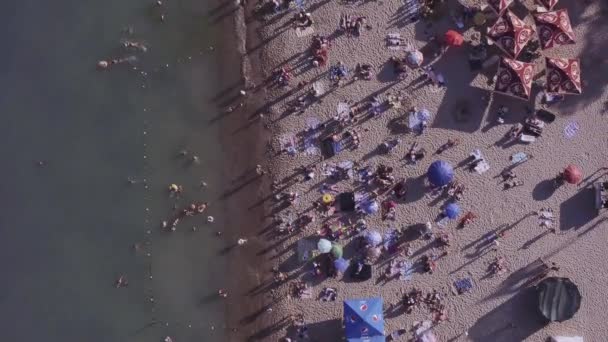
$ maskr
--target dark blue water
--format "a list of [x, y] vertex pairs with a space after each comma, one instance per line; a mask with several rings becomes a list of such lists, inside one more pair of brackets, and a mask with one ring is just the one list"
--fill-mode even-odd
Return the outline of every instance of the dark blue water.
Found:
[[[209, 120], [218, 114], [210, 100], [234, 75], [222, 75], [218, 66], [222, 57], [207, 48], [218, 44], [222, 27], [207, 16], [214, 4], [191, 0], [166, 0], [162, 9], [154, 8], [153, 1], [94, 0], [10, 0], [3, 5], [2, 51], [0, 55], [0, 152], [3, 157], [0, 186], [0, 268], [3, 274], [0, 295], [0, 331], [5, 341], [159, 341], [169, 334], [177, 341], [222, 341], [223, 309], [219, 301], [205, 299], [224, 284], [213, 231], [222, 229], [220, 220], [210, 227], [202, 216], [182, 222], [175, 233], [161, 233], [160, 221], [171, 215], [173, 206], [181, 207], [193, 200], [201, 201], [217, 198], [221, 152], [217, 147], [219, 128]], [[138, 61], [101, 71], [94, 68], [99, 59], [133, 55]], [[123, 38], [143, 42], [150, 48], [146, 53], [125, 50], [120, 43]], [[168, 197], [166, 189], [171, 182], [184, 185], [185, 193], [180, 201]], [[114, 281], [123, 273], [130, 283], [127, 288], [114, 288]], [[210, 184], [207, 189], [198, 187], [202, 179]], [[188, 160], [193, 154], [199, 158], [198, 165]], [[179, 157], [180, 150], [188, 150], [188, 156]], [[158, 21], [161, 13], [165, 13], [165, 23]]]

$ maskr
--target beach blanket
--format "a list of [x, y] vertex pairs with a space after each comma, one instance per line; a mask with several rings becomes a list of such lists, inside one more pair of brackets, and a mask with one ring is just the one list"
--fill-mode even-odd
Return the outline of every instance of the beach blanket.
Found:
[[463, 279], [459, 279], [454, 282], [454, 287], [456, 290], [458, 294], [462, 294], [468, 292], [473, 288], [473, 284], [471, 279], [469, 278], [461, 278]]
[[320, 122], [318, 118], [314, 117], [310, 117], [306, 119], [306, 129], [303, 135], [302, 143], [304, 152], [304, 154], [309, 155], [319, 155], [321, 152], [320, 148], [316, 144], [320, 136], [320, 133], [318, 129], [320, 126]]

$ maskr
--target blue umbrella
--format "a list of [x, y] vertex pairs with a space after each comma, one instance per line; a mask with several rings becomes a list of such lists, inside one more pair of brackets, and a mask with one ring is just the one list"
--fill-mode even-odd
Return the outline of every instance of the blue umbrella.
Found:
[[384, 335], [383, 303], [382, 298], [353, 299], [344, 301], [344, 317], [345, 337], [348, 342], [358, 342], [362, 341], [371, 342], [384, 342], [386, 339]]
[[455, 203], [449, 203], [445, 208], [444, 212], [446, 216], [450, 219], [455, 219], [459, 216], [460, 212], [460, 207]]
[[454, 176], [454, 172], [452, 166], [447, 162], [439, 160], [432, 163], [429, 167], [427, 172], [427, 176], [430, 183], [435, 186], [440, 187], [444, 186], [448, 184], [453, 180]]
[[362, 204], [362, 209], [365, 213], [369, 215], [377, 213], [379, 210], [379, 205], [377, 201], [373, 200], [369, 201], [367, 201]]
[[343, 258], [339, 258], [335, 260], [334, 261], [334, 266], [338, 272], [344, 273], [348, 268], [350, 263], [349, 260], [347, 260]]
[[328, 253], [330, 252], [332, 247], [332, 243], [328, 240], [326, 239], [320, 239], [317, 245], [318, 250], [322, 253]]
[[367, 243], [372, 246], [377, 246], [381, 244], [382, 242], [382, 237], [380, 233], [378, 231], [374, 230], [369, 230], [364, 233], [364, 238]]

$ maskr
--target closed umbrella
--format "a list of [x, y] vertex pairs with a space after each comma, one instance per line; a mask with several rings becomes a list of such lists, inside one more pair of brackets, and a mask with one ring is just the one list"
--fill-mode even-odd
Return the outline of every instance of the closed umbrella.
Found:
[[332, 244], [329, 240], [325, 239], [320, 239], [317, 245], [317, 249], [322, 253], [328, 253], [330, 252], [332, 248]]
[[341, 245], [337, 244], [333, 244], [333, 245], [331, 248], [331, 254], [336, 258], [342, 258], [343, 254], [343, 248]]
[[459, 216], [460, 212], [460, 207], [455, 203], [449, 203], [446, 207], [444, 211], [445, 215], [450, 219], [455, 219]]
[[452, 46], [459, 47], [457, 46], [462, 46], [464, 42], [464, 40], [463, 36], [459, 33], [453, 30], [449, 30], [445, 33], [444, 38], [444, 40], [447, 45]]
[[337, 271], [343, 273], [347, 270], [350, 264], [349, 260], [348, 260], [341, 258], [337, 258], [339, 259], [334, 260], [334, 266]]
[[380, 233], [378, 231], [374, 230], [369, 230], [364, 233], [365, 242], [366, 241], [369, 245], [373, 246], [377, 246], [381, 244], [382, 242], [382, 237]]
[[422, 65], [423, 61], [424, 60], [423, 55], [420, 51], [416, 50], [411, 50], [413, 51], [408, 51], [406, 54], [406, 58], [407, 64], [411, 67], [419, 67]]
[[439, 160], [432, 163], [427, 171], [427, 176], [430, 183], [435, 186], [439, 187], [444, 186], [448, 184], [453, 180], [454, 176], [454, 172], [452, 167], [449, 163]]
[[369, 215], [377, 213], [379, 210], [379, 205], [377, 201], [373, 200], [371, 201], [365, 201], [367, 202], [363, 203], [362, 208], [365, 213]]
[[564, 179], [567, 182], [571, 184], [579, 184], [582, 179], [582, 171], [576, 166], [571, 164], [566, 167], [566, 168], [563, 173]]

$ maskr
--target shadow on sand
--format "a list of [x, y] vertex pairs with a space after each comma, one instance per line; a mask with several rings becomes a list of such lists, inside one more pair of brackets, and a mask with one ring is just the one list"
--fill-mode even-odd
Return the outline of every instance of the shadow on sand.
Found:
[[469, 330], [469, 340], [476, 342], [485, 342], [489, 341], [498, 342], [502, 342], [523, 341], [536, 332], [544, 327], [546, 324], [537, 313], [536, 303], [537, 301], [535, 288], [526, 288], [517, 293], [517, 294], [502, 304], [480, 318], [476, 322]]

